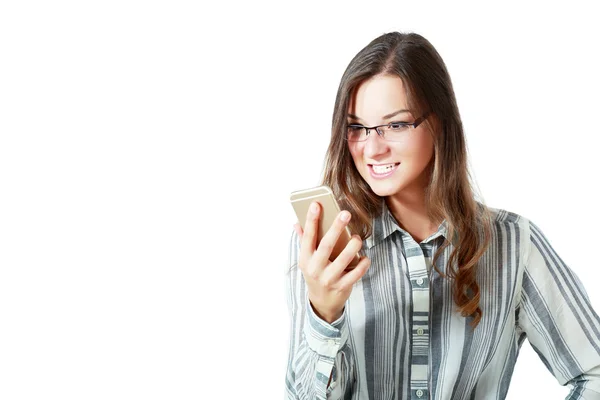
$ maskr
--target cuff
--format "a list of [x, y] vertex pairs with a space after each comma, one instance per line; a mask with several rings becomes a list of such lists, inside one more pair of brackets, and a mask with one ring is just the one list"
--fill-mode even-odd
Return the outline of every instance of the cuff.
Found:
[[340, 348], [342, 348], [348, 339], [348, 327], [346, 321], [346, 316], [347, 304], [340, 318], [330, 324], [316, 315], [311, 305], [307, 294], [305, 297], [306, 311], [306, 317], [304, 325], [304, 334], [310, 348], [320, 355], [331, 358], [335, 358]]

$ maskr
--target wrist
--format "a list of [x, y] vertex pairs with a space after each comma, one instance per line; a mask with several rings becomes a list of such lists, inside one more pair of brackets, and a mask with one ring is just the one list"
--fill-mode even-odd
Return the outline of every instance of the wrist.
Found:
[[340, 318], [343, 314], [344, 309], [343, 307], [341, 311], [332, 313], [319, 311], [310, 301], [310, 304], [315, 314], [321, 319], [325, 321], [329, 324], [331, 324]]

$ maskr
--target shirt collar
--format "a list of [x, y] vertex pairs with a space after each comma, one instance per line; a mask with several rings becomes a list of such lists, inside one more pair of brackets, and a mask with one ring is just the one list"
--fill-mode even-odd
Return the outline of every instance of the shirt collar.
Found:
[[[383, 205], [381, 214], [372, 219], [372, 234], [366, 240], [366, 244], [369, 249], [385, 239], [395, 231], [400, 231], [402, 236], [411, 237], [411, 235], [405, 230], [400, 227], [387, 205], [384, 199], [382, 201]], [[447, 239], [448, 237], [447, 222], [445, 218], [436, 231], [422, 242], [423, 243], [429, 242], [440, 236], [442, 236]], [[455, 232], [454, 238], [451, 243], [456, 246], [458, 242], [458, 232]]]

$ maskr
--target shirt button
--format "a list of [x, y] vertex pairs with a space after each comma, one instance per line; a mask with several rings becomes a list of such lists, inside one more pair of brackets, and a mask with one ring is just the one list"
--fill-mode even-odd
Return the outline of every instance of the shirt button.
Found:
[[419, 398], [423, 396], [423, 391], [419, 389], [416, 393]]
[[422, 285], [424, 281], [423, 278], [418, 278], [417, 283], [418, 285]]
[[424, 333], [424, 332], [423, 328], [418, 328], [417, 330], [417, 334], [419, 335], [423, 335]]
[[338, 344], [337, 343], [335, 340], [334, 340], [329, 340], [329, 345], [333, 346]]

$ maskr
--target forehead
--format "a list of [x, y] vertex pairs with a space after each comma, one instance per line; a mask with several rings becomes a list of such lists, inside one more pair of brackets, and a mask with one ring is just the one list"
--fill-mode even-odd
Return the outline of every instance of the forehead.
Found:
[[380, 121], [383, 116], [400, 109], [409, 109], [407, 102], [406, 90], [403, 82], [401, 78], [397, 76], [387, 75], [378, 75], [362, 82], [357, 86], [351, 95], [347, 112], [357, 116], [363, 120], [374, 122]]

